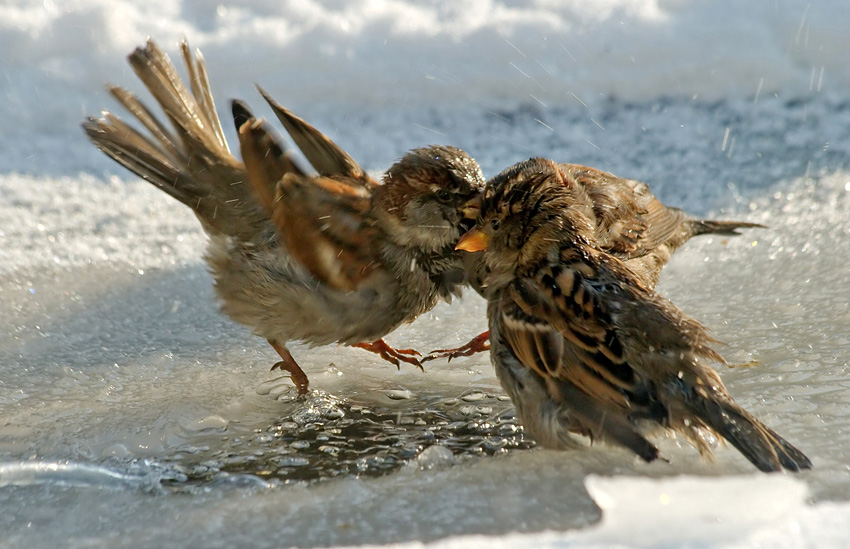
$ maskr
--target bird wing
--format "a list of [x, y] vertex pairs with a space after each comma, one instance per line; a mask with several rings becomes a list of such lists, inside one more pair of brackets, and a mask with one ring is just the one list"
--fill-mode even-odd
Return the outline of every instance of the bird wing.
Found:
[[305, 121], [280, 105], [260, 87], [257, 88], [269, 104], [285, 128], [307, 159], [321, 176], [341, 176], [350, 179], [350, 184], [371, 188], [377, 185], [366, 173], [351, 156], [321, 132]]
[[612, 311], [618, 306], [606, 294], [615, 283], [586, 263], [577, 261], [544, 267], [530, 277], [516, 279], [506, 290], [499, 307], [499, 330], [506, 344], [518, 360], [543, 378], [552, 397], [567, 407], [581, 424], [593, 435], [616, 440], [649, 462], [658, 456], [658, 451], [634, 428], [631, 419], [650, 417], [662, 422], [667, 411], [655, 400], [649, 380], [628, 363], [621, 336], [612, 318]]
[[623, 259], [638, 258], [650, 253], [682, 230], [689, 218], [682, 210], [662, 204], [650, 191], [646, 184], [633, 180], [621, 178], [607, 172], [575, 164], [561, 164], [560, 168], [578, 184], [586, 193], [596, 221], [595, 236], [602, 249]]
[[281, 241], [291, 256], [321, 282], [336, 289], [352, 291], [376, 269], [379, 256], [379, 235], [369, 216], [372, 187], [367, 176], [353, 177], [344, 175], [326, 176], [309, 176], [291, 166], [291, 159], [280, 154], [280, 147], [264, 121], [246, 116], [239, 129], [240, 146], [246, 169], [246, 176], [259, 202], [267, 212]]
[[374, 225], [369, 214], [371, 203], [370, 194], [357, 184], [346, 180], [323, 177], [310, 177], [288, 174], [278, 184], [274, 211], [272, 219], [293, 258], [297, 260], [319, 280], [332, 287], [352, 292], [380, 266], [380, 232]]
[[634, 420], [647, 419], [681, 433], [706, 456], [712, 451], [700, 434], [701, 429], [712, 431], [734, 445], [745, 457], [764, 472], [785, 469], [796, 471], [812, 467], [805, 455], [734, 402], [713, 369], [697, 361], [700, 357], [723, 362], [721, 357], [706, 345], [710, 340], [701, 326], [651, 292], [643, 292], [636, 278], [629, 282], [627, 271], [619, 271], [614, 257], [611, 265], [576, 262], [544, 267], [536, 276], [516, 279], [500, 299], [498, 327], [502, 338], [517, 360], [544, 378], [551, 397], [562, 404], [591, 434], [615, 440], [649, 462], [658, 457], [658, 450], [635, 429]]
[[627, 393], [633, 390], [638, 377], [625, 359], [620, 336], [611, 317], [612, 302], [605, 300], [604, 283], [588, 264], [579, 262], [569, 264], [549, 265], [537, 271], [533, 277], [517, 278], [508, 289], [508, 295], [514, 307], [503, 309], [506, 337], [513, 345], [523, 363], [534, 369], [545, 378], [568, 381], [599, 401], [625, 411], [629, 406]]

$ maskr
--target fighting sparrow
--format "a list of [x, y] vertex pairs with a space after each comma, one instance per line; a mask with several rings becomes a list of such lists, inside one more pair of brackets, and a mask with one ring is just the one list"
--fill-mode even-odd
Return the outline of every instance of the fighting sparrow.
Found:
[[[655, 288], [662, 269], [676, 250], [692, 237], [706, 234], [737, 235], [741, 228], [764, 228], [759, 224], [746, 222], [705, 220], [692, 217], [680, 209], [662, 204], [651, 192], [647, 184], [581, 165], [563, 163], [558, 165], [561, 173], [575, 189], [573, 207], [580, 209], [590, 225], [597, 247], [623, 261], [650, 288]], [[488, 333], [484, 332], [459, 348], [434, 350], [423, 361], [446, 357], [450, 359], [488, 350]], [[483, 296], [482, 280], [486, 274], [487, 267], [474, 253], [465, 260], [468, 282]], [[468, 216], [473, 217], [477, 214], [475, 202], [467, 205]]]
[[419, 365], [416, 351], [392, 349], [380, 338], [459, 292], [464, 279], [460, 254], [453, 247], [467, 227], [459, 208], [482, 189], [484, 180], [477, 163], [464, 152], [452, 147], [427, 147], [411, 151], [389, 169], [378, 184], [350, 156], [327, 137], [261, 92], [318, 175], [308, 175], [294, 160], [275, 135], [238, 100], [231, 105], [244, 161], [237, 160], [228, 148], [212, 98], [204, 62], [199, 52], [194, 58], [185, 43], [181, 44], [191, 89], [187, 89], [167, 55], [151, 41], [129, 55], [129, 62], [163, 110], [173, 129], [166, 128], [132, 93], [113, 85], [109, 90], [149, 132], [147, 136], [109, 112], [82, 124], [88, 136], [103, 153], [192, 209], [210, 239], [205, 255], [223, 312], [267, 340], [283, 359], [276, 366], [289, 371], [302, 394], [309, 381], [288, 350], [286, 342], [299, 340], [312, 345], [339, 343], [370, 349], [398, 366], [399, 360]]
[[681, 434], [707, 458], [712, 454], [705, 432], [725, 438], [759, 469], [766, 471], [810, 469], [810, 459], [734, 402], [710, 363], [724, 361], [709, 345], [714, 341], [698, 323], [651, 289], [651, 280], [608, 249], [609, 241], [584, 203], [584, 190], [565, 167], [538, 157], [509, 168], [487, 183], [475, 228], [461, 238], [457, 248], [482, 253], [484, 294], [488, 301], [488, 317], [491, 339], [491, 358], [501, 384], [512, 399], [524, 428], [544, 447], [563, 448], [572, 445], [571, 432], [624, 445], [647, 462], [659, 458], [659, 450], [644, 436], [658, 426]]

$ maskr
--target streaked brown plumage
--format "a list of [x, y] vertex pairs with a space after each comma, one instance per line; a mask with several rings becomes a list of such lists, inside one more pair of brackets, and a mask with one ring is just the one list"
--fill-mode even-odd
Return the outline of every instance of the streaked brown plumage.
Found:
[[564, 166], [538, 157], [510, 168], [487, 183], [476, 228], [462, 237], [457, 248], [482, 252], [484, 294], [488, 300], [488, 317], [491, 334], [491, 357], [501, 384], [513, 400], [525, 429], [543, 446], [560, 449], [571, 445], [571, 431], [622, 444], [648, 462], [658, 458], [658, 449], [645, 438], [647, 427], [660, 426], [680, 433], [706, 456], [712, 453], [702, 434], [709, 431], [727, 440], [762, 471], [797, 470], [812, 467], [806, 456], [734, 402], [709, 362], [722, 362], [704, 328], [650, 288], [653, 282], [612, 252], [610, 232], [600, 230], [591, 213], [584, 205], [583, 188]]
[[559, 168], [566, 179], [572, 181], [577, 191], [575, 199], [591, 224], [597, 244], [601, 249], [625, 262], [634, 273], [638, 274], [651, 289], [656, 285], [662, 268], [674, 252], [692, 237], [707, 234], [737, 235], [737, 229], [763, 227], [758, 224], [746, 222], [705, 220], [694, 218], [680, 209], [662, 204], [650, 191], [647, 184], [633, 180], [619, 177], [607, 172], [575, 164], [559, 164]]
[[481, 190], [484, 181], [478, 166], [464, 151], [451, 147], [429, 147], [413, 150], [391, 167], [380, 184], [369, 177], [349, 155], [316, 129], [279, 105], [260, 90], [318, 175], [309, 175], [300, 168], [263, 121], [256, 119], [244, 103], [233, 102], [233, 118], [237, 126], [243, 163], [229, 151], [214, 105], [203, 59], [193, 58], [185, 42], [181, 48], [189, 73], [190, 92], [165, 54], [151, 41], [128, 56], [132, 67], [164, 111], [173, 129], [166, 128], [132, 93], [112, 85], [110, 91], [148, 131], [148, 137], [109, 113], [83, 123], [86, 134], [102, 152], [192, 209], [210, 238], [205, 258], [210, 267], [223, 312], [268, 340], [283, 360], [275, 366], [289, 370], [303, 393], [308, 381], [285, 345], [295, 339], [314, 345], [341, 343], [365, 348], [398, 365], [400, 361], [419, 365], [416, 351], [393, 349], [379, 338], [430, 309], [440, 300], [458, 295], [463, 278], [460, 254], [453, 247], [465, 227], [460, 206]]
[[[662, 204], [650, 191], [648, 185], [638, 181], [619, 177], [607, 172], [577, 164], [558, 163], [562, 176], [575, 188], [575, 205], [589, 222], [598, 247], [621, 260], [650, 288], [654, 288], [664, 267], [674, 252], [692, 237], [707, 234], [738, 235], [738, 229], [764, 227], [755, 223], [732, 221], [705, 220], [692, 217], [680, 209]], [[469, 355], [489, 349], [486, 331], [460, 348], [435, 350], [423, 359], [452, 358]], [[473, 255], [465, 260], [469, 283], [481, 293], [481, 282], [487, 267]]]

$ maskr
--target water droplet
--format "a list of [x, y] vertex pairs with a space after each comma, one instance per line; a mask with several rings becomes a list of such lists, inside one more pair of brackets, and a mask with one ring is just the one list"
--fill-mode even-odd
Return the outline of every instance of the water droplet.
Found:
[[340, 452], [340, 448], [333, 446], [327, 445], [323, 445], [318, 448], [321, 452], [331, 455], [335, 456], [339, 454]]
[[188, 431], [195, 432], [211, 430], [223, 431], [227, 428], [228, 422], [224, 417], [213, 415], [198, 420], [192, 423], [182, 424], [183, 428]]
[[393, 400], [407, 400], [411, 399], [415, 396], [411, 391], [404, 389], [398, 390], [390, 390], [385, 393], [387, 397]]

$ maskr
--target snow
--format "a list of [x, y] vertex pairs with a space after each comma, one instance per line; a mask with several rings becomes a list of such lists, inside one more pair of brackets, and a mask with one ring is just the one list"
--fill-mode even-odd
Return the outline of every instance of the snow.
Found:
[[[488, 1], [418, 3], [407, 0], [222, 2], [5, 0], [0, 3], [0, 119], [0, 334], [0, 546], [313, 546], [377, 544], [447, 547], [842, 547], [850, 534], [850, 428], [848, 262], [850, 247], [850, 67], [845, 61], [850, 5], [839, 0], [732, 3], [702, 0]], [[533, 154], [582, 163], [648, 182], [659, 198], [696, 214], [761, 222], [769, 227], [738, 238], [698, 238], [676, 254], [658, 289], [711, 329], [731, 365], [720, 374], [738, 401], [813, 458], [814, 470], [798, 475], [760, 475], [733, 450], [718, 447], [716, 463], [703, 463], [693, 449], [674, 440], [659, 441], [668, 463], [643, 464], [617, 448], [600, 446], [568, 453], [541, 451], [521, 434], [485, 355], [398, 371], [358, 349], [292, 347], [318, 391], [306, 402], [293, 400], [289, 382], [267, 372], [275, 353], [218, 312], [201, 257], [206, 237], [189, 211], [108, 160], [87, 142], [78, 124], [86, 117], [117, 106], [102, 89], [108, 81], [141, 91], [124, 57], [150, 35], [177, 60], [177, 41], [184, 37], [204, 52], [220, 111], [236, 96], [269, 117], [254, 82], [332, 137], [367, 169], [379, 173], [410, 148], [432, 143], [454, 144], [472, 152], [488, 176]], [[484, 304], [473, 295], [451, 306], [443, 305], [388, 338], [424, 350], [463, 342], [484, 327]]]

